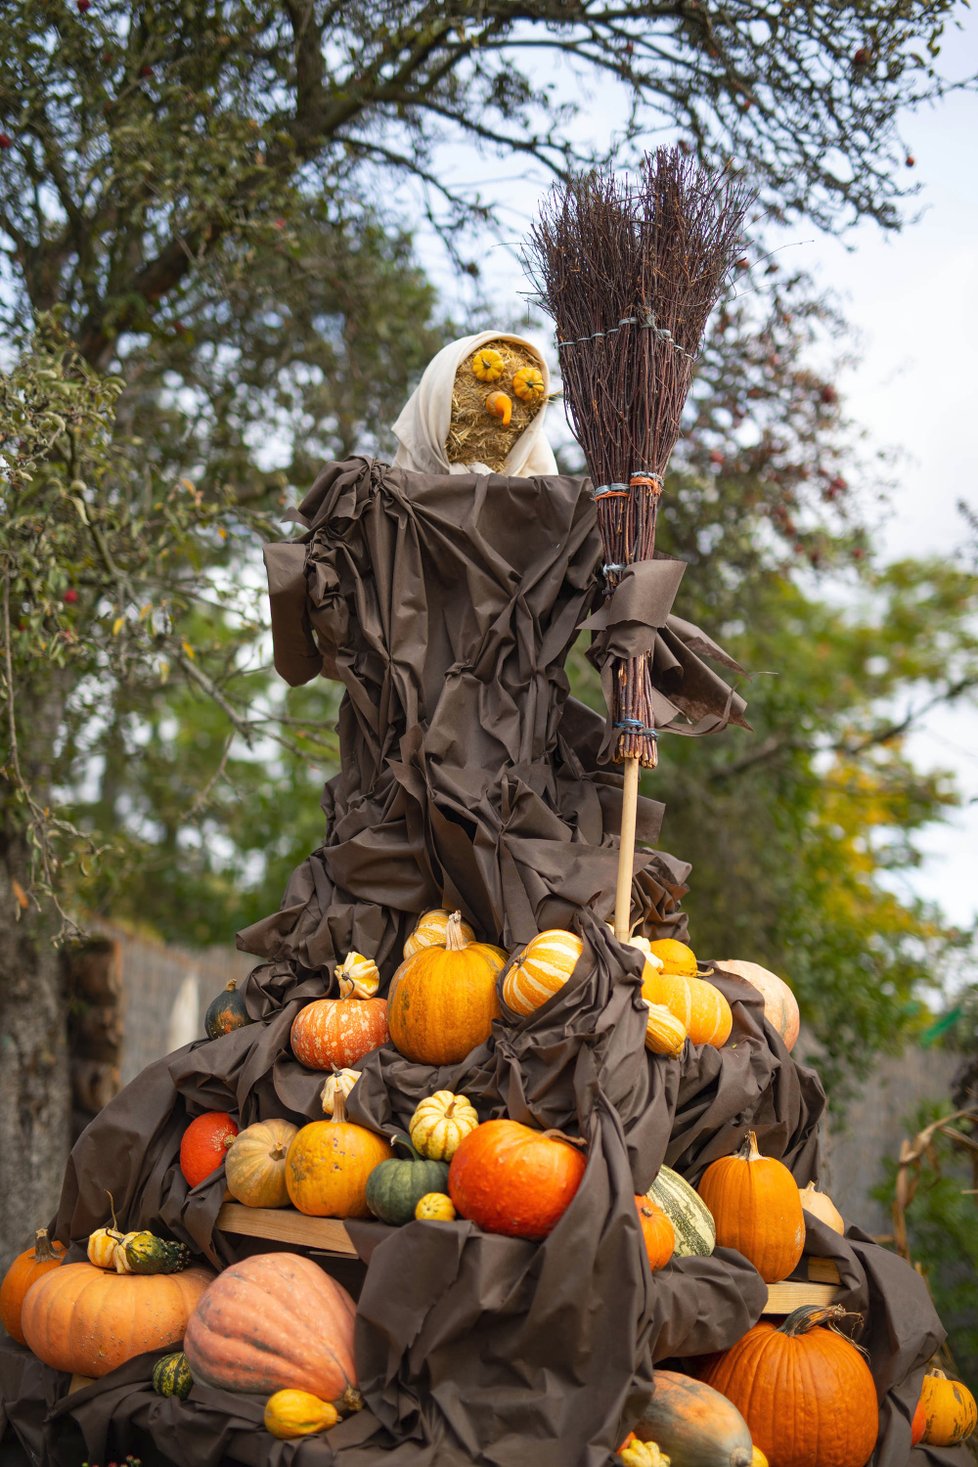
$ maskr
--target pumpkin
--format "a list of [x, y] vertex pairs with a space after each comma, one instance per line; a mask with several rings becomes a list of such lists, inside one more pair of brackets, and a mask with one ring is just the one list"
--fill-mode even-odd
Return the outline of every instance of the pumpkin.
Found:
[[805, 1226], [799, 1190], [790, 1171], [777, 1159], [762, 1156], [757, 1147], [755, 1132], [751, 1131], [740, 1153], [712, 1162], [700, 1178], [698, 1192], [715, 1219], [717, 1243], [740, 1252], [752, 1263], [767, 1283], [785, 1279], [799, 1262], [804, 1248]]
[[472, 357], [472, 370], [475, 377], [480, 381], [491, 382], [498, 380], [505, 372], [505, 361], [503, 356], [499, 351], [489, 347], [484, 347], [477, 350]]
[[657, 1443], [641, 1441], [632, 1434], [632, 1439], [621, 1448], [618, 1455], [625, 1467], [670, 1467], [670, 1458], [662, 1453]]
[[421, 1156], [438, 1161], [450, 1161], [462, 1139], [479, 1125], [479, 1119], [476, 1110], [464, 1095], [456, 1095], [447, 1090], [441, 1090], [419, 1102], [409, 1124], [410, 1141]]
[[751, 1467], [769, 1467], [768, 1459], [762, 1451], [754, 1444], [751, 1460]]
[[125, 1235], [116, 1228], [106, 1226], [95, 1230], [90, 1234], [87, 1245], [87, 1258], [94, 1266], [106, 1269], [115, 1269], [116, 1248]]
[[184, 1399], [188, 1396], [193, 1383], [193, 1377], [185, 1352], [180, 1351], [164, 1355], [154, 1366], [152, 1377], [153, 1390], [160, 1396]]
[[646, 1195], [659, 1206], [673, 1224], [675, 1235], [675, 1257], [708, 1256], [713, 1253], [716, 1242], [716, 1227], [712, 1214], [697, 1192], [676, 1172], [663, 1164]]
[[792, 1050], [798, 1038], [800, 1030], [800, 1015], [797, 1001], [789, 985], [776, 974], [756, 963], [744, 960], [722, 960], [717, 966], [742, 978], [760, 992], [763, 998], [765, 1018], [781, 1036], [788, 1051]]
[[34, 1244], [13, 1259], [0, 1285], [0, 1322], [8, 1334], [21, 1344], [26, 1343], [20, 1322], [25, 1295], [34, 1282], [62, 1263], [66, 1249], [60, 1242], [49, 1240], [46, 1228], [36, 1229]]
[[230, 980], [225, 989], [212, 1000], [205, 1013], [204, 1027], [207, 1037], [213, 1040], [254, 1022], [247, 1010], [244, 997], [237, 987], [236, 980]]
[[384, 1160], [371, 1171], [366, 1186], [366, 1201], [370, 1212], [381, 1221], [395, 1226], [404, 1224], [414, 1218], [416, 1205], [424, 1195], [431, 1192], [445, 1192], [448, 1179], [448, 1163], [422, 1158], [410, 1143], [400, 1136], [396, 1136], [393, 1143], [396, 1151], [399, 1147], [409, 1154], [404, 1158], [395, 1157]]
[[674, 1228], [669, 1218], [655, 1202], [643, 1195], [635, 1195], [635, 1202], [647, 1257], [652, 1272], [656, 1271], [670, 1261], [675, 1250], [676, 1236]]
[[681, 1054], [687, 1038], [687, 1027], [663, 1005], [651, 1003], [646, 1000], [648, 1012], [644, 1045], [650, 1052], [675, 1057]]
[[918, 1400], [911, 1422], [911, 1445], [915, 1446], [922, 1441], [926, 1428], [926, 1410], [923, 1395]]
[[220, 1168], [224, 1160], [227, 1150], [238, 1133], [238, 1126], [228, 1113], [221, 1112], [207, 1112], [197, 1117], [189, 1124], [182, 1137], [179, 1158], [180, 1170], [191, 1189], [204, 1181]]
[[[404, 959], [413, 956], [424, 948], [446, 945], [448, 923], [452, 914], [447, 909], [439, 908], [425, 912], [419, 919], [413, 931], [404, 944], [403, 953]], [[471, 943], [476, 940], [474, 931], [464, 920], [460, 920], [458, 927], [459, 933], [466, 943]]]
[[280, 1389], [308, 1390], [323, 1400], [355, 1407], [359, 1404], [353, 1350], [355, 1306], [347, 1292], [309, 1258], [286, 1252], [253, 1255], [223, 1270], [200, 1301], [187, 1323], [184, 1346], [195, 1379], [220, 1390], [269, 1394]]
[[509, 395], [504, 392], [498, 390], [488, 394], [485, 400], [485, 409], [490, 415], [499, 419], [503, 427], [508, 427], [512, 417], [513, 403]]
[[390, 1142], [366, 1128], [346, 1121], [345, 1106], [341, 1098], [337, 1097], [332, 1120], [312, 1122], [298, 1130], [288, 1148], [285, 1171], [287, 1190], [293, 1205], [301, 1212], [312, 1216], [357, 1217], [371, 1216], [366, 1199], [367, 1181], [374, 1167], [391, 1157]]
[[275, 1438], [287, 1440], [312, 1435], [336, 1425], [340, 1418], [336, 1407], [309, 1392], [291, 1389], [284, 1389], [274, 1393], [267, 1401], [264, 1410], [264, 1427]]
[[290, 1042], [293, 1053], [302, 1064], [317, 1070], [331, 1070], [354, 1065], [365, 1055], [385, 1043], [388, 1038], [388, 1003], [384, 998], [350, 998], [316, 1000], [300, 1010], [292, 1024]]
[[870, 1370], [858, 1348], [834, 1327], [826, 1328], [822, 1321], [836, 1322], [846, 1316], [840, 1306], [808, 1306], [794, 1310], [778, 1327], [767, 1321], [760, 1322], [732, 1347], [713, 1359], [705, 1373], [707, 1381], [740, 1409], [758, 1447], [776, 1467], [838, 1467], [864, 1467], [877, 1442], [879, 1423], [877, 1394]]
[[642, 993], [647, 1002], [664, 1006], [685, 1026], [691, 1042], [721, 1047], [729, 1037], [732, 1030], [733, 1018], [729, 1003], [719, 989], [705, 979], [669, 972], [667, 968], [658, 973], [647, 966], [643, 974]]
[[342, 1097], [344, 1103], [351, 1093], [354, 1086], [360, 1078], [361, 1071], [353, 1068], [342, 1068], [329, 1075], [325, 1081], [321, 1093], [321, 1102], [324, 1114], [333, 1115], [337, 1096]]
[[191, 1260], [191, 1251], [184, 1243], [160, 1238], [148, 1231], [143, 1230], [128, 1233], [115, 1245], [114, 1264], [117, 1273], [149, 1275], [177, 1273], [187, 1268]]
[[751, 1433], [743, 1416], [720, 1392], [705, 1383], [680, 1373], [656, 1368], [654, 1372], [654, 1392], [635, 1428], [638, 1437], [652, 1439], [668, 1454], [675, 1467], [750, 1467], [752, 1452]]
[[545, 396], [545, 384], [543, 374], [536, 367], [528, 366], [520, 369], [514, 373], [512, 380], [513, 391], [516, 397], [525, 402], [536, 403], [540, 402]]
[[208, 1269], [192, 1268], [173, 1274], [147, 1276], [107, 1272], [87, 1262], [65, 1264], [40, 1278], [31, 1288], [23, 1305], [22, 1325], [26, 1343], [37, 1357], [56, 1370], [99, 1378], [138, 1355], [178, 1342], [184, 1335], [189, 1318], [215, 1276]]
[[457, 1213], [450, 1196], [441, 1192], [430, 1192], [420, 1198], [415, 1208], [414, 1216], [417, 1220], [430, 1221], [455, 1221]]
[[517, 956], [503, 980], [502, 994], [508, 1008], [525, 1017], [539, 1008], [561, 989], [571, 975], [584, 950], [583, 941], [573, 933], [560, 929], [548, 929], [535, 936]]
[[674, 939], [659, 939], [649, 943], [649, 952], [663, 963], [663, 972], [688, 977], [695, 977], [698, 969], [697, 960], [691, 948], [687, 945]]
[[237, 1135], [227, 1153], [225, 1164], [225, 1173], [228, 1190], [237, 1201], [251, 1207], [276, 1208], [288, 1205], [289, 1199], [285, 1173], [287, 1149], [299, 1128], [284, 1119], [272, 1118], [251, 1125]]
[[487, 1231], [529, 1239], [540, 1239], [550, 1234], [579, 1188], [585, 1172], [585, 1158], [576, 1145], [554, 1133], [542, 1133], [509, 1119], [495, 1119], [481, 1125], [462, 1140], [452, 1160], [449, 1171], [448, 1191], [458, 1212]]
[[364, 999], [373, 998], [378, 993], [380, 981], [379, 968], [374, 960], [356, 952], [348, 952], [342, 964], [335, 971], [341, 998], [354, 997]]
[[809, 1182], [805, 1188], [800, 1190], [800, 1195], [803, 1211], [818, 1219], [838, 1234], [845, 1235], [845, 1223], [830, 1197], [826, 1194], [817, 1190], [815, 1182]]
[[961, 1381], [950, 1379], [940, 1369], [932, 1369], [925, 1374], [922, 1385], [921, 1396], [925, 1424], [921, 1441], [936, 1446], [952, 1446], [964, 1441], [971, 1436], [978, 1421], [978, 1408], [971, 1392]]
[[395, 972], [388, 995], [390, 1036], [398, 1051], [413, 1061], [436, 1066], [458, 1062], [489, 1037], [493, 1021], [500, 1015], [495, 980], [500, 965], [493, 949], [465, 938], [459, 912], [448, 918], [445, 947], [426, 947], [404, 960]]

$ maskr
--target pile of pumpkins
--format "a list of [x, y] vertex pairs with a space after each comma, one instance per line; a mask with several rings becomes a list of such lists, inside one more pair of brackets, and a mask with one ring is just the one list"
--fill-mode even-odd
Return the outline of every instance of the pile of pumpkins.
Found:
[[[467, 1096], [441, 1089], [419, 1101], [405, 1133], [387, 1137], [347, 1120], [346, 1105], [364, 1055], [389, 1040], [409, 1059], [437, 1066], [458, 1061], [486, 1039], [500, 1014], [497, 991], [515, 1014], [531, 1014], [566, 983], [584, 949], [569, 931], [543, 931], [509, 961], [502, 949], [478, 941], [458, 913], [426, 912], [409, 938], [386, 1000], [378, 997], [380, 975], [372, 959], [352, 952], [337, 971], [341, 997], [306, 1004], [292, 1023], [290, 1043], [299, 1062], [327, 1073], [321, 1097], [325, 1118], [300, 1126], [273, 1117], [240, 1130], [231, 1114], [214, 1111], [194, 1118], [183, 1133], [178, 1161], [189, 1186], [199, 1185], [223, 1165], [230, 1195], [245, 1205], [342, 1218], [373, 1216], [390, 1225], [472, 1223], [487, 1231], [537, 1241], [549, 1235], [579, 1189], [588, 1164], [583, 1141], [502, 1118], [482, 1122]], [[353, 1351], [355, 1304], [340, 1286], [305, 1256], [279, 1252], [247, 1258], [218, 1274], [193, 1264], [187, 1246], [143, 1232], [122, 1232], [113, 1221], [88, 1239], [88, 1262], [63, 1264], [64, 1249], [40, 1232], [0, 1285], [0, 1317], [8, 1331], [56, 1369], [98, 1378], [136, 1355], [180, 1343], [155, 1363], [152, 1382], [159, 1394], [186, 1398], [195, 1379], [215, 1388], [264, 1394], [266, 1429], [285, 1440], [325, 1430], [360, 1405]], [[818, 1467], [862, 1467], [875, 1445], [879, 1414], [872, 1377], [859, 1349], [839, 1329], [841, 1310], [805, 1308], [776, 1327], [765, 1320], [694, 1376], [657, 1370], [654, 1400], [618, 1454], [628, 1467], [810, 1467], [816, 1437]], [[666, 1165], [635, 1203], [640, 1243], [653, 1272], [674, 1257], [709, 1255], [717, 1244], [739, 1250], [769, 1283], [787, 1277], [803, 1255], [806, 1210], [841, 1233], [846, 1226], [829, 1198], [811, 1184], [802, 1192], [782, 1162], [763, 1156], [749, 1131], [741, 1151], [708, 1165], [696, 1190]], [[678, 1054], [686, 1042], [723, 1045], [733, 1020], [724, 995], [699, 973], [694, 954], [682, 943], [633, 941], [646, 958], [641, 990], [649, 1011], [645, 1043], [655, 1053]], [[960, 1383], [929, 1373], [914, 1419], [914, 1439], [943, 1445], [963, 1440], [975, 1426], [975, 1401]], [[766, 1013], [790, 1046], [797, 1036], [797, 1008], [786, 984], [752, 964], [723, 963], [762, 989]], [[250, 1021], [239, 993], [231, 986], [208, 1010], [207, 1031], [212, 1039]]]

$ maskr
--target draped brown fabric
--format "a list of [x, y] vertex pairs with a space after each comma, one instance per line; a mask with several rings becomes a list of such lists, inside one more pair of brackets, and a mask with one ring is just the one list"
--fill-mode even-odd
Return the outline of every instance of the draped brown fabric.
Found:
[[[186, 1402], [156, 1398], [149, 1383], [154, 1356], [145, 1356], [78, 1392], [14, 1345], [0, 1351], [0, 1401], [35, 1461], [74, 1465], [153, 1446], [163, 1459], [193, 1467], [241, 1464], [425, 1467], [605, 1467], [654, 1387], [654, 1362], [712, 1352], [733, 1343], [760, 1316], [767, 1290], [750, 1263], [733, 1252], [675, 1261], [652, 1277], [644, 1262], [634, 1201], [665, 1161], [695, 1182], [708, 1162], [737, 1149], [747, 1128], [804, 1183], [817, 1174], [822, 1088], [764, 1021], [760, 995], [740, 979], [719, 973], [716, 980], [733, 1005], [734, 1034], [721, 1051], [687, 1044], [679, 1059], [647, 1054], [640, 955], [610, 935], [622, 779], [600, 761], [610, 735], [604, 720], [570, 698], [564, 663], [578, 628], [599, 603], [595, 567], [601, 552], [592, 503], [581, 481], [569, 478], [426, 477], [358, 459], [326, 468], [301, 508], [302, 540], [267, 548], [276, 666], [294, 684], [325, 670], [345, 683], [340, 719], [342, 770], [325, 788], [326, 840], [293, 874], [279, 910], [239, 935], [239, 945], [263, 959], [244, 987], [252, 1025], [212, 1041], [201, 1040], [150, 1066], [96, 1118], [72, 1151], [54, 1233], [80, 1253], [89, 1232], [105, 1221], [109, 1191], [123, 1227], [151, 1227], [184, 1240], [218, 1267], [263, 1246], [214, 1230], [225, 1187], [222, 1171], [189, 1191], [177, 1165], [180, 1139], [189, 1118], [208, 1110], [233, 1110], [242, 1126], [266, 1117], [319, 1118], [322, 1075], [304, 1069], [289, 1052], [290, 1023], [303, 1004], [331, 990], [333, 967], [350, 948], [375, 955], [386, 982], [417, 914], [431, 905], [459, 906], [483, 937], [512, 949], [543, 927], [572, 927], [585, 951], [566, 987], [529, 1018], [504, 1012], [487, 1042], [459, 1063], [437, 1069], [409, 1062], [388, 1044], [364, 1059], [349, 1116], [379, 1130], [405, 1126], [418, 1100], [439, 1087], [467, 1093], [484, 1119], [502, 1115], [586, 1140], [585, 1181], [552, 1234], [540, 1244], [485, 1234], [471, 1223], [349, 1224], [360, 1262], [320, 1260], [359, 1294], [356, 1360], [366, 1408], [322, 1438], [278, 1444], [259, 1431], [262, 1400], [194, 1386]], [[743, 720], [743, 703], [706, 664], [736, 667], [705, 634], [670, 614], [681, 574], [673, 561], [634, 571], [592, 624], [597, 665], [638, 646], [652, 650], [659, 698], [670, 722], [692, 733]], [[817, 1253], [839, 1258], [847, 1296], [866, 1316], [864, 1335], [883, 1402], [878, 1467], [905, 1462], [909, 1412], [923, 1362], [943, 1333], [911, 1270], [857, 1234], [835, 1241], [815, 1227]], [[686, 864], [655, 849], [663, 806], [643, 799], [632, 901], [641, 932], [682, 937]]]

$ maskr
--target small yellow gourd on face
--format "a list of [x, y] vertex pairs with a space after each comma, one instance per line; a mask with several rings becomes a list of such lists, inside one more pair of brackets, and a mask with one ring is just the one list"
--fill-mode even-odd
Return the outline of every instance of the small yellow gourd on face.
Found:
[[508, 427], [511, 421], [513, 408], [512, 399], [505, 393], [501, 391], [496, 391], [489, 394], [485, 400], [485, 408], [489, 414], [499, 419], [503, 427]]
[[501, 353], [493, 348], [486, 347], [477, 350], [474, 354], [472, 360], [472, 372], [478, 380], [486, 382], [497, 381], [505, 372], [505, 362]]
[[457, 1213], [451, 1198], [446, 1194], [435, 1192], [423, 1194], [415, 1207], [414, 1217], [419, 1220], [438, 1221], [454, 1221], [457, 1217]]
[[465, 1096], [445, 1090], [434, 1093], [419, 1103], [409, 1124], [409, 1135], [412, 1144], [422, 1157], [438, 1161], [450, 1161], [462, 1140], [479, 1125], [478, 1114]]
[[269, 1433], [279, 1439], [287, 1440], [310, 1435], [326, 1430], [337, 1424], [340, 1417], [336, 1407], [309, 1392], [291, 1389], [284, 1389], [274, 1393], [266, 1403], [264, 1411], [264, 1426]]
[[542, 400], [545, 394], [545, 385], [543, 375], [536, 367], [523, 367], [515, 373], [512, 380], [513, 390], [515, 394], [520, 400], [528, 402], [538, 402]]
[[374, 960], [356, 952], [349, 952], [341, 965], [335, 971], [341, 998], [355, 997], [366, 999], [373, 998], [378, 993], [380, 981], [379, 968]]

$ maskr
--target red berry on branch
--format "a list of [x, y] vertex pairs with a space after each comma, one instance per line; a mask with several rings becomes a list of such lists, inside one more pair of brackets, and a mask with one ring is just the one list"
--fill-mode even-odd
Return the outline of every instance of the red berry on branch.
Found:
[[834, 386], [827, 384], [822, 387], [820, 394], [821, 402], [827, 405], [835, 405], [838, 401], [838, 393]]
[[852, 549], [852, 558], [858, 560], [864, 559], [865, 554], [864, 548], [857, 546]]
[[79, 598], [77, 590], [70, 588], [64, 592], [63, 600], [65, 604], [76, 604]]
[[870, 64], [872, 57], [871, 49], [867, 47], [858, 47], [854, 53], [852, 58], [853, 64], [858, 67], [864, 67]]
[[722, 466], [725, 460], [725, 457], [722, 451], [718, 449], [714, 449], [710, 451], [709, 459], [712, 465]]
[[908, 154], [905, 159], [905, 166], [908, 168], [912, 168], [915, 166], [916, 160], [912, 154]]
[[0, 149], [7, 150], [13, 145], [13, 140], [8, 133], [2, 132], [4, 133], [0, 133]]
[[76, 0], [76, 4], [79, 14], [84, 15], [91, 7], [91, 0]]
[[140, 69], [139, 75], [145, 78], [150, 77], [153, 73], [153, 66], [150, 64], [144, 64]]
[[735, 263], [736, 269], [743, 271], [749, 269], [749, 261], [747, 257], [740, 257]]

